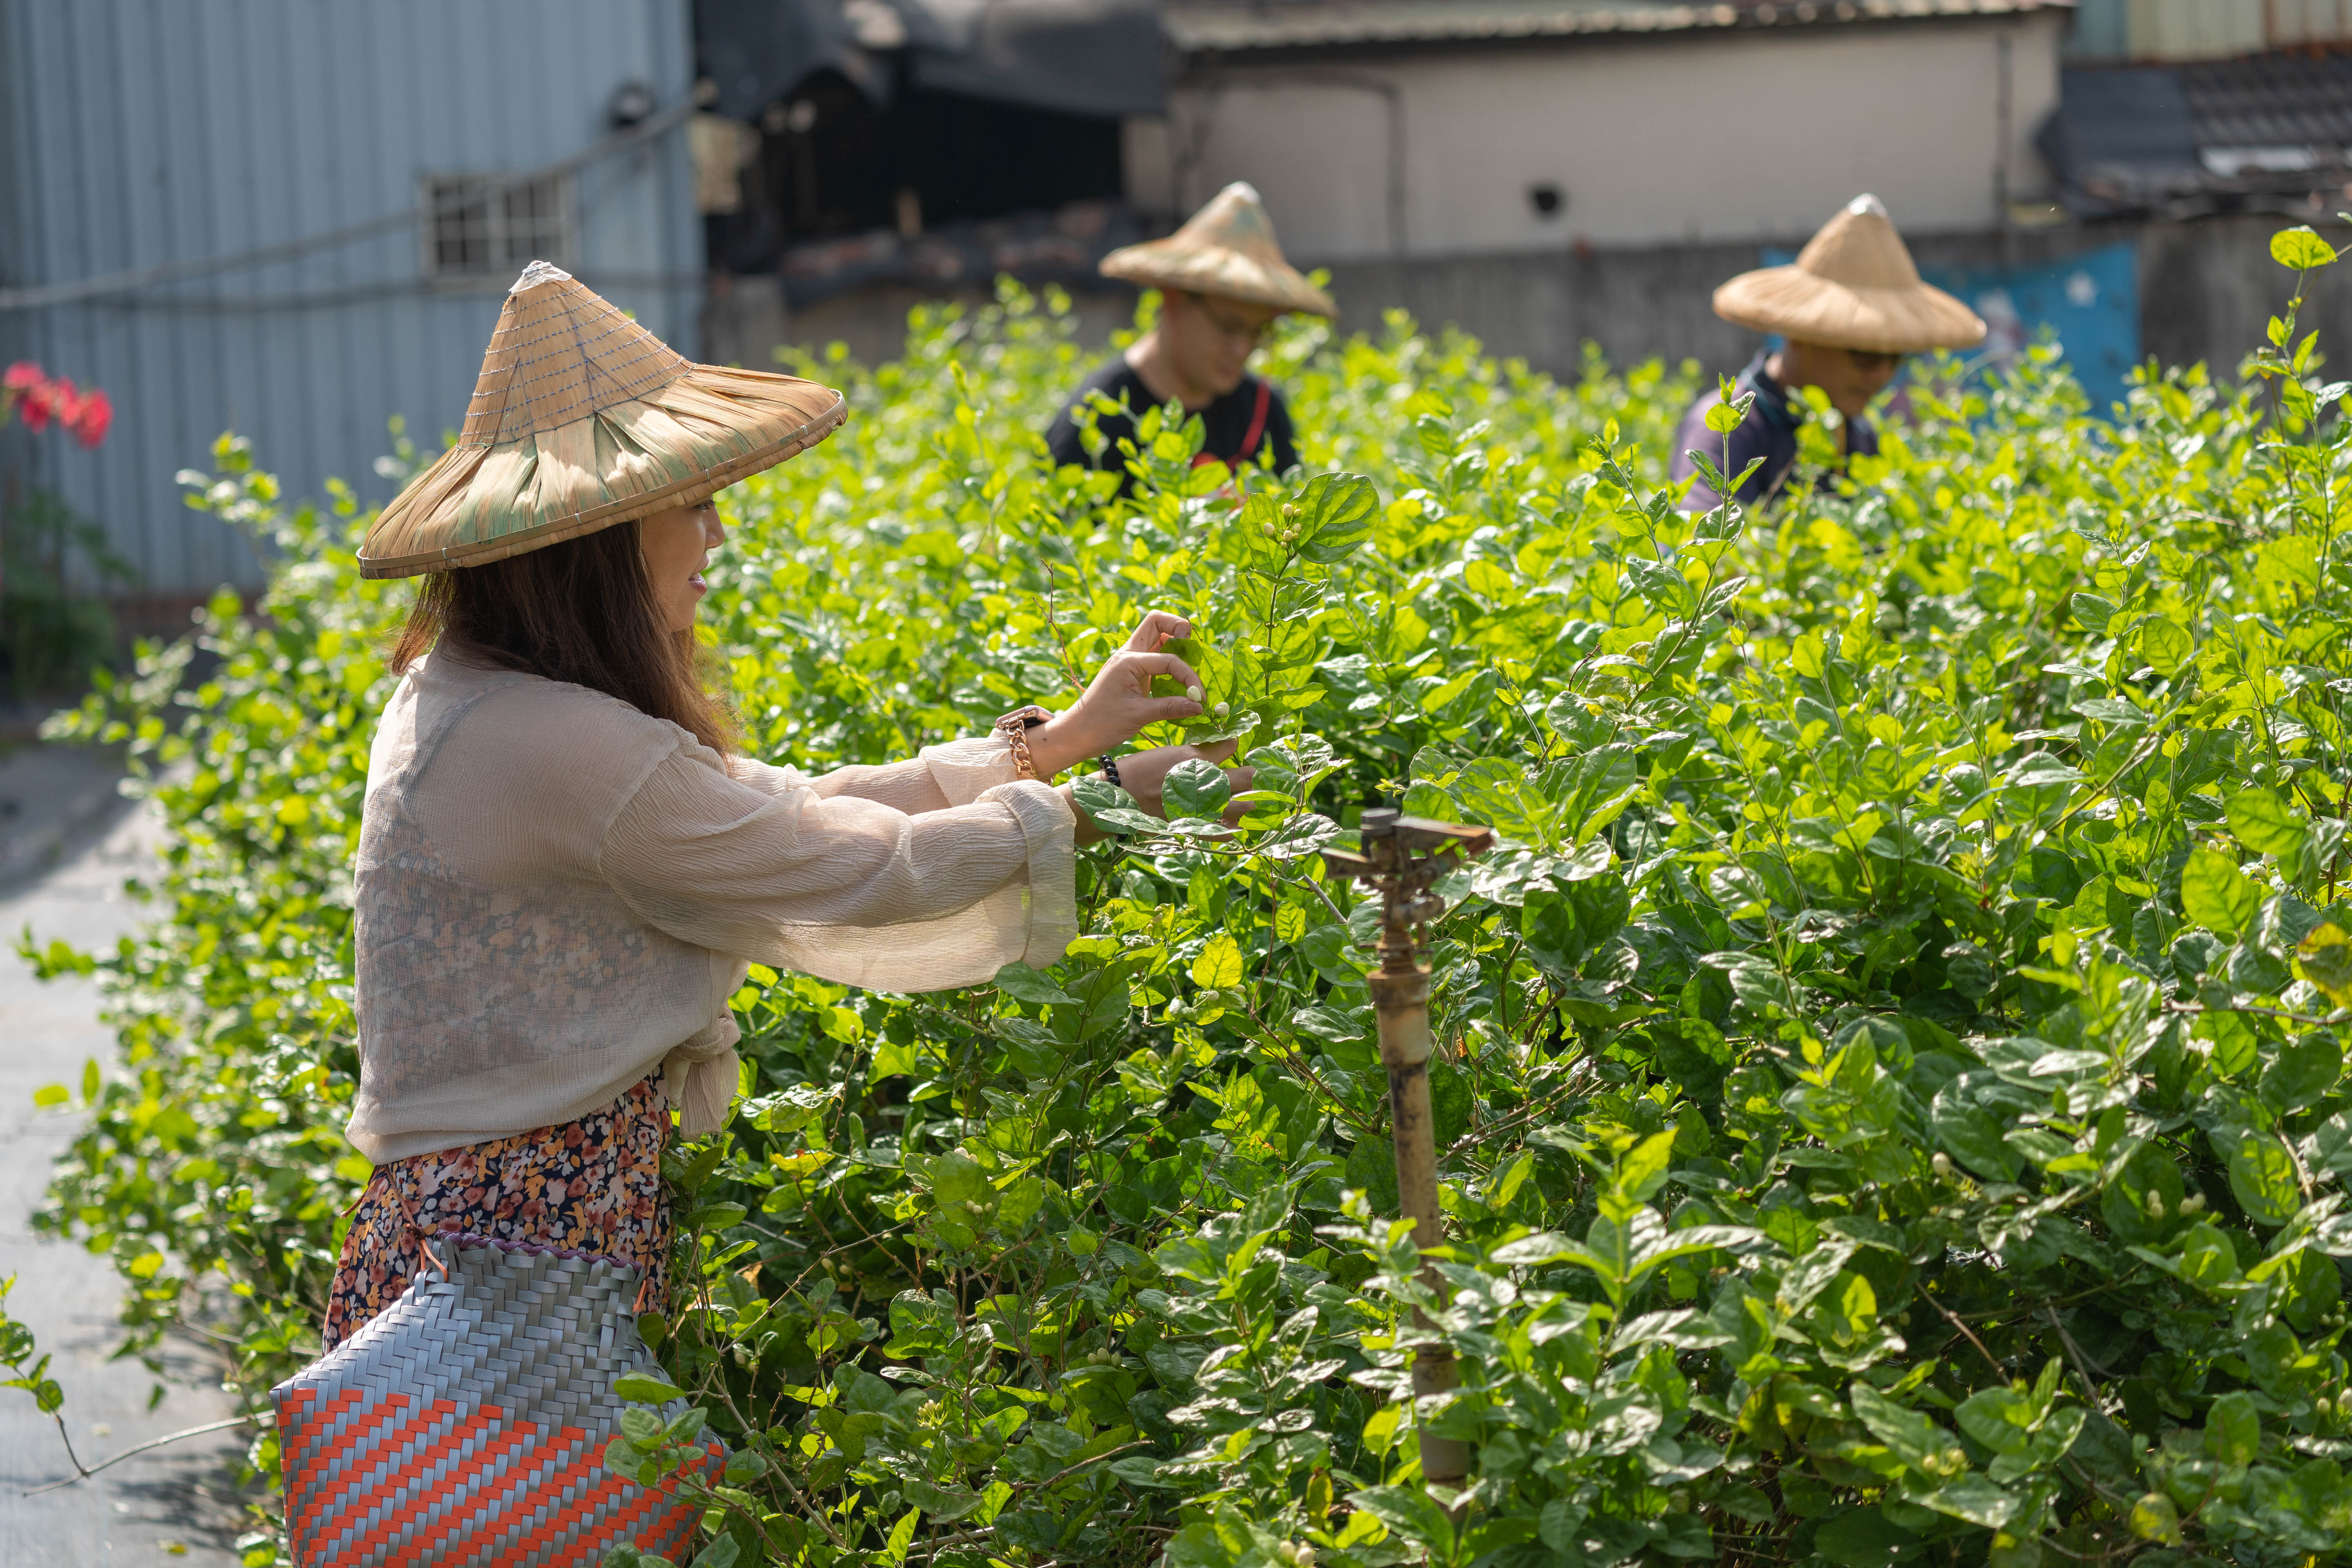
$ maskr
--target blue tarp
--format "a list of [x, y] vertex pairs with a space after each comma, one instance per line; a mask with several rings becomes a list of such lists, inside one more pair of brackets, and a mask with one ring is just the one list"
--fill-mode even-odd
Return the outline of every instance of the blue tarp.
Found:
[[2091, 398], [2094, 413], [2105, 418], [2124, 396], [2126, 377], [2140, 357], [2136, 245], [2126, 241], [2055, 261], [2007, 268], [1921, 268], [1923, 279], [1967, 301], [1989, 325], [1988, 342], [1977, 352], [1998, 362], [2019, 352], [2047, 330], [2062, 346], [2068, 367]]

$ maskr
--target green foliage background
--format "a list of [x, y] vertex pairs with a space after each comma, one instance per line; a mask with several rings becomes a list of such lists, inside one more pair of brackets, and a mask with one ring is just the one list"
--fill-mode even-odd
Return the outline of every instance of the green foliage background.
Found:
[[[1083, 935], [1058, 968], [953, 994], [885, 996], [758, 970], [742, 994], [747, 1094], [727, 1132], [675, 1149], [680, 1285], [647, 1327], [692, 1414], [637, 1413], [611, 1462], [649, 1478], [705, 1423], [743, 1455], [713, 1498], [704, 1562], [1303, 1568], [1386, 1564], [2301, 1563], [2340, 1558], [2352, 1536], [2340, 1257], [2352, 1256], [2352, 1096], [2343, 1079], [2352, 911], [2338, 909], [2347, 784], [2344, 423], [2289, 315], [2243, 391], [2182, 371], [2144, 379], [2118, 424], [2097, 423], [2045, 353], [1985, 391], [1925, 376], [1879, 458], [1764, 513], [1678, 514], [1657, 486], [1691, 381], [1653, 366], [1559, 384], [1398, 321], [1374, 340], [1293, 326], [1267, 352], [1293, 399], [1311, 476], [1295, 485], [1188, 468], [1194, 437], [1147, 419], [1137, 500], [1046, 468], [1035, 433], [1083, 367], [1062, 305], [1008, 291], [990, 310], [917, 312], [901, 362], [819, 365], [856, 410], [841, 436], [729, 497], [730, 542], [707, 617], [755, 752], [812, 768], [898, 757], [1029, 698], [1058, 705], [1146, 607], [1193, 614], [1262, 773], [1241, 832], [1217, 831], [1213, 787], [1178, 822], [1082, 858]], [[222, 663], [184, 690], [189, 647], [152, 648], [56, 732], [131, 742], [171, 829], [152, 931], [95, 960], [52, 946], [43, 962], [104, 973], [123, 1047], [68, 1094], [83, 1124], [43, 1221], [119, 1260], [135, 1344], [187, 1318], [232, 1338], [248, 1401], [308, 1356], [348, 1205], [368, 1171], [339, 1134], [353, 1087], [349, 879], [372, 719], [389, 692], [376, 651], [410, 591], [356, 576], [357, 508], [298, 508], [227, 438], [190, 499], [272, 539], [281, 563], [259, 616], [216, 604], [201, 637]], [[1401, 1226], [1364, 983], [1370, 910], [1313, 856], [1370, 800], [1498, 827], [1507, 847], [1454, 883], [1432, 937], [1449, 1305], [1427, 1296]], [[1461, 1358], [1459, 1394], [1411, 1407], [1414, 1304]], [[1416, 1430], [1466, 1439], [1473, 1472], [1458, 1497], [1422, 1485]]]

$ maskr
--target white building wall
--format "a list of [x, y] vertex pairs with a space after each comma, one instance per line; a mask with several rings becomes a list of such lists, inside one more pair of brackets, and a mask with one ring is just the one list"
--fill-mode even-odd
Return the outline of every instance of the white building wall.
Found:
[[[1165, 129], [1137, 125], [1129, 140], [1131, 192], [1143, 201], [1163, 190], [1172, 212], [1189, 211], [1231, 179], [1250, 179], [1265, 195], [1287, 252], [1302, 262], [1541, 251], [1575, 245], [1627, 246], [1747, 238], [1801, 239], [1859, 191], [1876, 192], [1907, 231], [1974, 232], [1999, 226], [2003, 193], [2011, 202], [2046, 195], [2050, 177], [2031, 142], [2056, 101], [2063, 16], [2038, 15], [1994, 21], [1514, 47], [1387, 58], [1345, 66], [1234, 63], [1190, 72], [1174, 91]], [[1528, 196], [1536, 184], [1558, 185], [1565, 210], [1540, 217]]]

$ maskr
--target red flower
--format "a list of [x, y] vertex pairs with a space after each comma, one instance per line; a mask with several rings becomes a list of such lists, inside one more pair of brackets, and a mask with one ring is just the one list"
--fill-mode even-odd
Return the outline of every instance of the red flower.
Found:
[[46, 428], [53, 416], [56, 387], [45, 382], [26, 389], [20, 395], [18, 412], [27, 428], [37, 432]]
[[95, 387], [84, 393], [68, 378], [50, 379], [37, 363], [17, 361], [0, 374], [0, 420], [12, 411], [19, 415], [29, 430], [41, 431], [54, 420], [85, 447], [94, 447], [102, 443], [110, 426], [112, 416], [110, 398]]
[[87, 447], [96, 447], [103, 442], [110, 429], [112, 416], [110, 399], [102, 390], [92, 388], [83, 394], [75, 417], [62, 421], [80, 444]]

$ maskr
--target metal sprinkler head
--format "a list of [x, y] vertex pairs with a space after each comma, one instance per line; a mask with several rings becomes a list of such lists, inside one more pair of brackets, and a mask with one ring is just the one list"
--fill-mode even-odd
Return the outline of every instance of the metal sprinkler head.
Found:
[[1383, 929], [1379, 949], [1390, 968], [1411, 966], [1414, 962], [1413, 929], [1442, 915], [1444, 902], [1433, 890], [1438, 880], [1494, 845], [1494, 830], [1482, 826], [1453, 824], [1406, 815], [1392, 807], [1368, 807], [1361, 813], [1359, 827], [1361, 853], [1328, 848], [1320, 851], [1327, 868], [1334, 875], [1361, 881], [1381, 893]]

